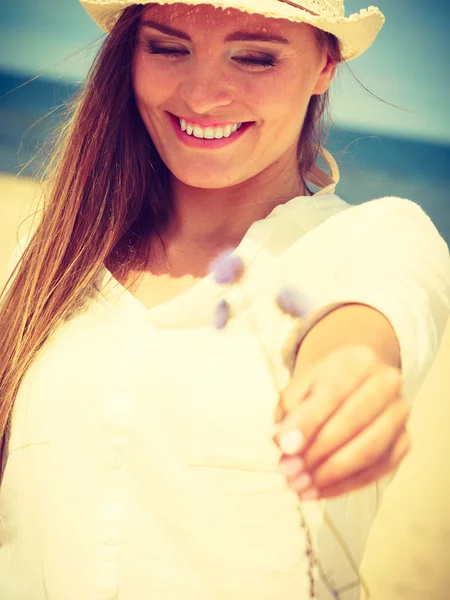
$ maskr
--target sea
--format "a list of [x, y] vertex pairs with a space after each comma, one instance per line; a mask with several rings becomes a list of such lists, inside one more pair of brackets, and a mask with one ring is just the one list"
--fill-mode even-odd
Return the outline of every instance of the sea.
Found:
[[[326, 146], [336, 159], [341, 173], [341, 178], [336, 190], [338, 195], [350, 204], [357, 205], [369, 200], [387, 196], [396, 196], [409, 199], [419, 204], [433, 222], [442, 237], [450, 248], [450, 145], [439, 144], [364, 131], [354, 131], [341, 127], [333, 126], [327, 139]], [[50, 147], [49, 138], [56, 125], [64, 118], [67, 103], [78, 88], [77, 84], [40, 78], [32, 79], [9, 73], [0, 73], [0, 172], [32, 176], [39, 172], [41, 160]]]

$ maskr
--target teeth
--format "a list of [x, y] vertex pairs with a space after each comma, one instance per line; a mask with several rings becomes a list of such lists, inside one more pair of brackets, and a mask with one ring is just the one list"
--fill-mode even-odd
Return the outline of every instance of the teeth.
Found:
[[215, 132], [213, 128], [209, 127], [210, 128], [206, 128], [203, 133], [203, 137], [207, 139], [214, 139], [215, 135]]
[[214, 139], [228, 138], [231, 134], [235, 132], [242, 127], [242, 123], [232, 125], [228, 125], [224, 127], [216, 127], [218, 128], [208, 127], [204, 129], [200, 127], [195, 125], [193, 126], [189, 124], [183, 119], [179, 119], [180, 126], [182, 131], [185, 131], [188, 135], [192, 135], [197, 138]]

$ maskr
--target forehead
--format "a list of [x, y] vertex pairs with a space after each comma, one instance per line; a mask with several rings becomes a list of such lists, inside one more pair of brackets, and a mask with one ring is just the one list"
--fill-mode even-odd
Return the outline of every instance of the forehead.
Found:
[[311, 27], [305, 24], [293, 23], [284, 19], [274, 19], [256, 14], [251, 14], [232, 8], [221, 9], [207, 4], [194, 6], [189, 6], [181, 3], [169, 5], [150, 5], [144, 9], [141, 20], [147, 18], [179, 29], [192, 30], [204, 28], [205, 31], [214, 31], [219, 32], [238, 28], [259, 33], [270, 33], [281, 36], [293, 36], [298, 35], [299, 31]]

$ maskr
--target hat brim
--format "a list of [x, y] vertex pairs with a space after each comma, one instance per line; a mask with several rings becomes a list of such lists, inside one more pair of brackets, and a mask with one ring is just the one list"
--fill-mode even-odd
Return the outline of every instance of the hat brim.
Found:
[[80, 0], [81, 5], [103, 31], [110, 32], [123, 10], [129, 6], [137, 4], [154, 4], [165, 5], [176, 4], [199, 5], [204, 4], [211, 5], [217, 8], [231, 8], [250, 14], [259, 14], [268, 18], [283, 19], [299, 23], [304, 22], [337, 36], [340, 42], [343, 59], [347, 61], [353, 60], [364, 53], [374, 42], [385, 21], [385, 17], [378, 8], [371, 6], [347, 17], [331, 17], [315, 16], [307, 11], [278, 0], [258, 0], [258, 8], [254, 7], [255, 3], [249, 0], [214, 0], [210, 2], [202, 0], [107, 0]]

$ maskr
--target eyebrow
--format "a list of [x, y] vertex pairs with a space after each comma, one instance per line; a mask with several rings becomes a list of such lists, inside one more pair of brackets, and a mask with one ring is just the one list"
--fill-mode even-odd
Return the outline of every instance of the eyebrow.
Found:
[[[250, 41], [285, 44], [289, 44], [289, 41], [284, 37], [266, 33], [254, 33], [242, 31], [237, 31], [225, 37], [225, 42], [240, 41]], [[187, 41], [191, 41], [190, 37], [182, 31], [150, 20], [146, 20], [142, 22], [142, 26], [152, 28], [164, 34], [179, 38]]]

